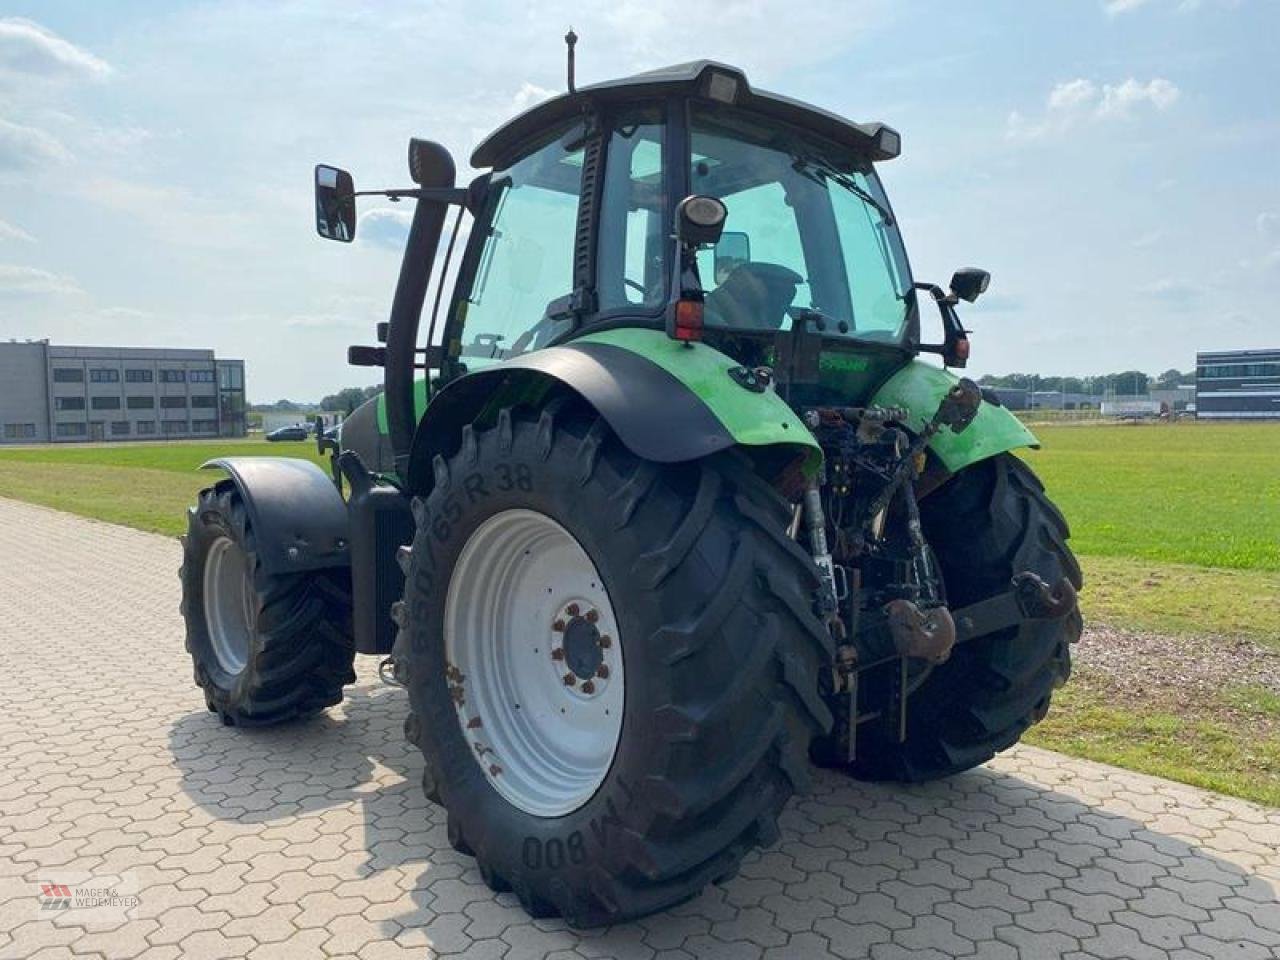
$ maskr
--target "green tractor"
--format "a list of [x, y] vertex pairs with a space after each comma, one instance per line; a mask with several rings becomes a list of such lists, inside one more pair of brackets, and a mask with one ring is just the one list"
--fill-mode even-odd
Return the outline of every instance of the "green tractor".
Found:
[[[1037, 440], [997, 399], [918, 354], [963, 368], [970, 344], [954, 308], [986, 290], [985, 271], [959, 270], [947, 290], [915, 281], [876, 166], [899, 155], [899, 134], [752, 88], [740, 69], [705, 60], [576, 89], [536, 106], [489, 135], [470, 157], [480, 176], [459, 187], [450, 153], [434, 142], [410, 141], [411, 188], [369, 192], [416, 205], [388, 324], [379, 324], [378, 345], [350, 348], [351, 363], [384, 367], [385, 392], [346, 419], [338, 442], [325, 435], [333, 476], [308, 461], [262, 457], [213, 461], [227, 474], [191, 510], [183, 573], [187, 642], [207, 704], [228, 725], [272, 724], [339, 703], [356, 653], [381, 655], [384, 678], [407, 689], [406, 737], [422, 751], [425, 795], [447, 809], [448, 835], [496, 891], [513, 890], [528, 911], [592, 927], [672, 906], [733, 873], [746, 852], [774, 841], [783, 804], [808, 784], [813, 763], [871, 780], [928, 781], [971, 768], [1007, 748], [1044, 716], [1082, 628], [1076, 598], [1081, 579], [1063, 518], [1014, 451]], [[317, 231], [329, 240], [355, 237], [357, 191], [345, 170], [316, 167]], [[931, 300], [941, 314], [942, 342], [921, 342], [921, 306]], [[420, 323], [433, 271], [438, 278], [428, 325]]]

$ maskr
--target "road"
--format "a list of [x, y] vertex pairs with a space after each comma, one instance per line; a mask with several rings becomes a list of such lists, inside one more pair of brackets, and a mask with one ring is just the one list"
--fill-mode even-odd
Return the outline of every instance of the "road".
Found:
[[[449, 848], [442, 811], [426, 803], [419, 789], [420, 761], [402, 742], [403, 693], [379, 684], [372, 661], [361, 657], [360, 678], [343, 705], [299, 726], [259, 731], [224, 728], [205, 708], [182, 645], [175, 541], [0, 498], [0, 958], [356, 956], [366, 958], [454, 955], [512, 960], [688, 960], [692, 958], [1097, 958], [1272, 958], [1280, 956], [1280, 812], [1185, 786], [1031, 748], [1017, 748], [983, 768], [939, 784], [908, 788], [871, 786], [821, 772], [815, 793], [788, 806], [779, 844], [746, 860], [737, 878], [670, 912], [614, 929], [577, 933], [557, 921], [529, 920], [509, 894], [493, 895], [470, 860]], [[117, 898], [89, 911], [80, 895], [93, 888]], [[73, 893], [70, 908], [58, 908], [61, 886]]]

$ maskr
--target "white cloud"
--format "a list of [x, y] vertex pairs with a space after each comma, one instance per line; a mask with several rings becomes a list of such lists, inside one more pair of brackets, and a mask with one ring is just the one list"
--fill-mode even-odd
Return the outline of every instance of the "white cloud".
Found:
[[55, 137], [41, 129], [0, 119], [0, 170], [24, 170], [68, 161], [71, 156], [65, 146]]
[[77, 184], [76, 191], [83, 199], [107, 210], [135, 221], [174, 246], [234, 249], [242, 250], [248, 233], [249, 211], [230, 208], [216, 197], [198, 194], [184, 187], [144, 182], [114, 177], [96, 177]]
[[57, 35], [39, 24], [20, 18], [0, 18], [0, 74], [9, 78], [74, 79], [104, 79], [113, 70], [107, 62]]
[[37, 268], [13, 264], [0, 264], [0, 296], [45, 296], [80, 292], [78, 286], [70, 278], [62, 276]]
[[1274, 236], [1280, 235], [1280, 215], [1270, 212], [1262, 212], [1257, 215], [1256, 222], [1257, 233], [1264, 238], [1270, 238]]
[[558, 95], [561, 91], [553, 90], [525, 81], [513, 98], [512, 102], [513, 112], [518, 113], [527, 110], [539, 103]]
[[1096, 112], [1099, 117], [1115, 116], [1120, 117], [1128, 116], [1132, 108], [1148, 103], [1158, 111], [1165, 111], [1174, 105], [1180, 97], [1180, 91], [1174, 84], [1164, 78], [1155, 78], [1144, 84], [1130, 77], [1118, 85], [1105, 85], [1102, 90], [1101, 102], [1096, 106]]
[[362, 213], [359, 218], [356, 234], [357, 238], [379, 247], [397, 250], [403, 249], [412, 219], [412, 211], [405, 209], [394, 209], [386, 207], [377, 207]]
[[1037, 140], [1064, 133], [1082, 124], [1097, 121], [1129, 118], [1137, 111], [1144, 108], [1157, 112], [1165, 112], [1175, 105], [1181, 94], [1179, 88], [1168, 79], [1157, 77], [1144, 82], [1131, 77], [1116, 84], [1098, 84], [1086, 78], [1078, 78], [1056, 84], [1047, 96], [1044, 114], [1038, 119], [1030, 119], [1017, 110], [1010, 112], [1005, 135], [1012, 140]]
[[1049, 111], [1071, 111], [1096, 101], [1098, 94], [1097, 88], [1092, 81], [1081, 78], [1057, 84], [1049, 94], [1047, 104]]
[[[1103, 0], [1102, 6], [1107, 15], [1113, 17], [1134, 11], [1153, 4], [1154, 0]], [[1192, 13], [1199, 10], [1206, 5], [1206, 0], [1177, 0], [1173, 2], [1166, 0], [1161, 5], [1173, 6], [1178, 13]], [[1224, 8], [1233, 9], [1240, 5], [1241, 0], [1216, 0], [1215, 6]]]
[[29, 243], [34, 243], [35, 239], [32, 235], [19, 227], [0, 219], [0, 241], [11, 240]]
[[1161, 301], [1176, 307], [1188, 307], [1202, 296], [1204, 292], [1202, 288], [1194, 284], [1170, 278], [1165, 278], [1139, 288], [1139, 292], [1145, 296]]
[[1147, 5], [1152, 0], [1104, 0], [1103, 6], [1106, 13], [1110, 16], [1114, 16], [1132, 11]]

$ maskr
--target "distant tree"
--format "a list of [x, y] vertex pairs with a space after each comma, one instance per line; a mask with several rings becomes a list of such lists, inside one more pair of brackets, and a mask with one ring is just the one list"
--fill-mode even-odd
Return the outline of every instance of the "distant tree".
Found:
[[337, 393], [324, 396], [320, 402], [321, 410], [341, 412], [348, 415], [363, 403], [365, 399], [364, 389], [359, 387], [350, 387], [339, 390]]
[[382, 393], [382, 385], [375, 385], [366, 387], [352, 387], [344, 388], [333, 394], [324, 396], [320, 402], [320, 408], [326, 411], [341, 412], [348, 415], [365, 402]]
[[1194, 369], [1183, 372], [1172, 368], [1160, 374], [1156, 379], [1156, 384], [1162, 388], [1170, 388], [1178, 386], [1193, 386], [1196, 381], [1196, 373]]
[[1131, 370], [1120, 373], [1110, 374], [1100, 379], [1104, 382], [1104, 388], [1118, 395], [1127, 396], [1141, 395], [1147, 393], [1150, 383], [1150, 376], [1140, 371]]

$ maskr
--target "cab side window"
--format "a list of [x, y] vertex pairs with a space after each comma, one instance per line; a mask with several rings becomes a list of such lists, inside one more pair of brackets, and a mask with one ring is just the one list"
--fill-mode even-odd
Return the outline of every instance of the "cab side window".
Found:
[[476, 266], [469, 294], [461, 301], [462, 325], [459, 342], [450, 346], [470, 369], [477, 369], [541, 346], [568, 326], [568, 320], [557, 313], [556, 306], [573, 291], [573, 260], [583, 156], [582, 149], [566, 150], [560, 137], [505, 170], [494, 173], [491, 179], [493, 218]]
[[666, 279], [663, 254], [670, 230], [663, 230], [665, 204], [663, 158], [663, 128], [659, 107], [629, 111], [614, 122], [607, 149], [606, 174], [600, 218], [597, 287], [601, 311], [636, 306], [651, 308], [665, 303]]

